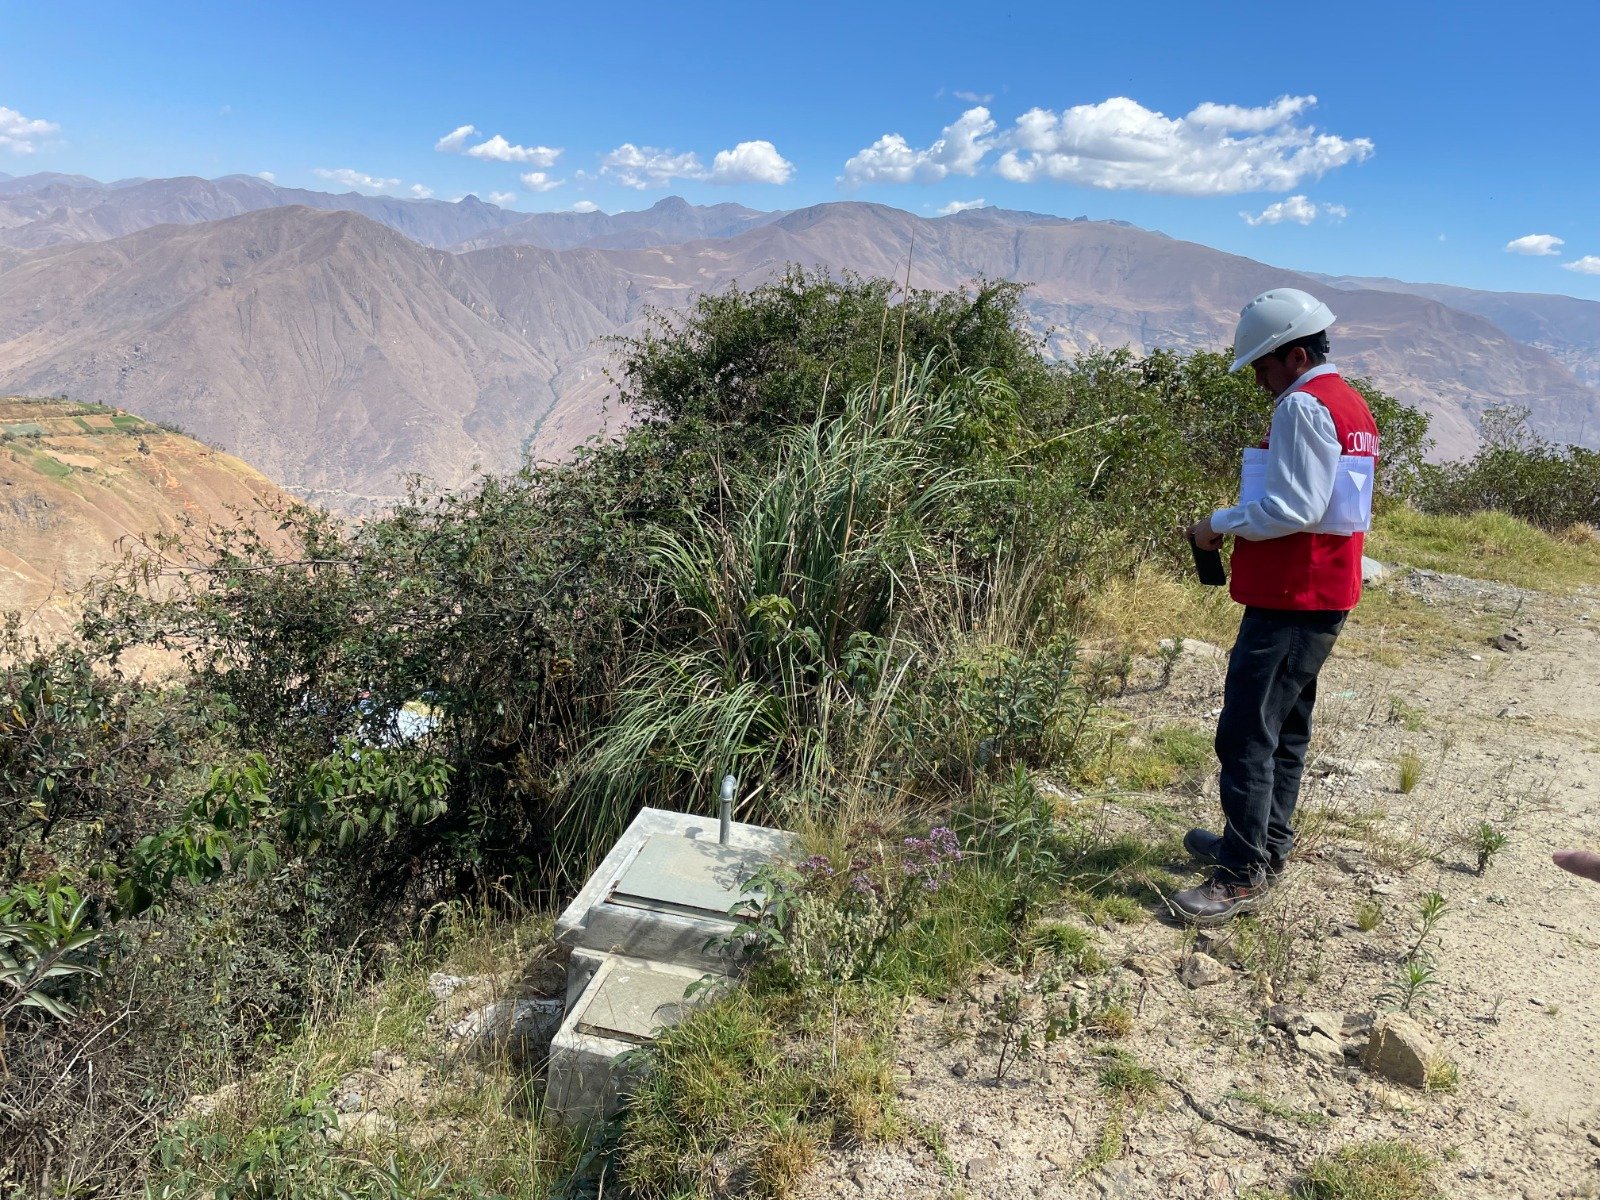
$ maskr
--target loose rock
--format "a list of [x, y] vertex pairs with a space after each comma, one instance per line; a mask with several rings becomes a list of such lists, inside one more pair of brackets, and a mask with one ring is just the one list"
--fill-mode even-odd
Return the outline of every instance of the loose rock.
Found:
[[1368, 1071], [1383, 1078], [1417, 1088], [1423, 1087], [1426, 1083], [1428, 1063], [1436, 1056], [1432, 1040], [1418, 1023], [1403, 1014], [1392, 1013], [1383, 1016], [1374, 1024], [1361, 1060]]
[[1295, 1035], [1295, 1045], [1300, 1052], [1315, 1061], [1332, 1066], [1342, 1066], [1344, 1062], [1344, 1051], [1341, 1044], [1318, 1030], [1308, 1033]]
[[1531, 632], [1525, 627], [1518, 626], [1508, 630], [1490, 639], [1488, 644], [1503, 652], [1510, 653], [1528, 649], [1531, 644]]
[[513, 1061], [522, 1061], [543, 1053], [559, 1027], [564, 1014], [564, 1002], [558, 999], [496, 1001], [475, 1010], [449, 1027], [448, 1033], [451, 1041], [458, 1043], [465, 1052], [480, 1057], [503, 1053]]
[[1220, 962], [1205, 953], [1197, 953], [1191, 955], [1184, 963], [1180, 971], [1180, 977], [1187, 987], [1196, 988], [1220, 982], [1225, 975], [1225, 968]]

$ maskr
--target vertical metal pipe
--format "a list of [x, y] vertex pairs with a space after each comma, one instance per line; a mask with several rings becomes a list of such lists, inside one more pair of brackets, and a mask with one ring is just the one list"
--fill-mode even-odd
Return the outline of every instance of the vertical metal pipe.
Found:
[[734, 796], [737, 786], [737, 779], [733, 774], [724, 775], [721, 785], [719, 809], [720, 826], [719, 831], [719, 844], [725, 845], [729, 843]]

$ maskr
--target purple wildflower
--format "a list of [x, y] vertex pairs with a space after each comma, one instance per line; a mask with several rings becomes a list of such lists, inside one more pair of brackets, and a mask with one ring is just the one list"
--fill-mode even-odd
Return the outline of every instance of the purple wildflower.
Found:
[[818, 854], [810, 856], [798, 864], [797, 870], [810, 881], [818, 881], [835, 877], [836, 873], [830, 861], [826, 856]]

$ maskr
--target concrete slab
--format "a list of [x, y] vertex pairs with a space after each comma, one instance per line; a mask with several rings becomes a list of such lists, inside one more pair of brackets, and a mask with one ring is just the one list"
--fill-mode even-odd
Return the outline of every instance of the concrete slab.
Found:
[[644, 1066], [628, 1054], [650, 1041], [660, 1029], [676, 1025], [687, 1011], [712, 999], [721, 989], [697, 987], [706, 977], [704, 972], [611, 955], [603, 959], [553, 1039], [547, 1073], [546, 1116], [577, 1126], [604, 1119], [619, 1108], [622, 1096], [636, 1083]]
[[556, 939], [571, 948], [565, 1016], [552, 1042], [547, 1078], [546, 1114], [577, 1125], [606, 1118], [616, 1110], [646, 1060], [631, 1054], [729, 984], [737, 964], [723, 955], [717, 943], [740, 929], [742, 921], [728, 912], [741, 897], [742, 886], [765, 862], [799, 853], [799, 840], [790, 833], [742, 823], [731, 824], [729, 845], [720, 845], [718, 819], [649, 808], [642, 810], [556, 922]]
[[649, 808], [642, 811], [556, 922], [556, 939], [572, 947], [724, 972], [730, 968], [713, 943], [738, 929], [739, 922], [726, 912], [740, 897], [740, 885], [766, 861], [798, 851], [798, 841], [790, 833], [734, 822], [728, 847], [718, 844], [718, 822], [713, 818]]

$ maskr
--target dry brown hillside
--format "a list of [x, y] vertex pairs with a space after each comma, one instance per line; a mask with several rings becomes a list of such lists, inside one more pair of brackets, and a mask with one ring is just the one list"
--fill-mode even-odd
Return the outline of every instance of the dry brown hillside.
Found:
[[134, 539], [181, 529], [187, 521], [204, 524], [262, 512], [263, 506], [288, 499], [273, 483], [237, 458], [118, 410], [63, 401], [11, 398], [0, 398], [0, 613], [21, 613], [26, 628], [41, 634], [57, 633], [69, 625], [74, 594], [101, 568], [116, 560]]

